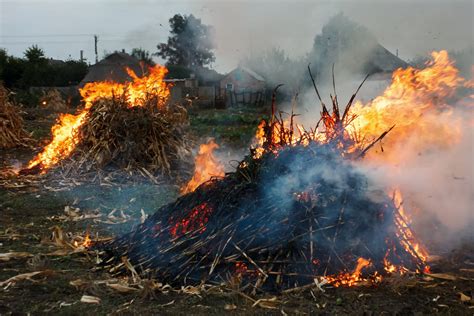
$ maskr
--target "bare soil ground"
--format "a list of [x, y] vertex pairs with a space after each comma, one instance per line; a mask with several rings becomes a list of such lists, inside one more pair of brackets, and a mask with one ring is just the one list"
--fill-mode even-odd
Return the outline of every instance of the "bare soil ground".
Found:
[[[445, 315], [474, 315], [474, 245], [468, 240], [462, 248], [444, 255], [433, 267], [433, 276], [408, 276], [386, 278], [379, 286], [360, 286], [349, 288], [335, 288], [324, 286], [324, 292], [315, 287], [286, 294], [266, 293], [249, 296], [230, 289], [223, 291], [150, 291], [149, 282], [142, 281], [142, 290], [123, 293], [106, 285], [102, 280], [111, 280], [112, 276], [102, 271], [94, 271], [96, 257], [86, 252], [66, 253], [57, 243], [53, 244], [52, 233], [60, 229], [66, 237], [84, 236], [88, 231], [93, 238], [112, 237], [129, 230], [141, 221], [142, 213], [151, 214], [159, 207], [175, 199], [178, 194], [178, 187], [173, 184], [156, 185], [143, 183], [115, 186], [84, 184], [72, 187], [58, 185], [50, 186], [34, 181], [29, 183], [10, 180], [0, 185], [0, 254], [15, 252], [26, 253], [23, 257], [8, 259], [0, 256], [0, 315], [43, 314], [122, 314], [219, 315], [226, 312], [238, 314], [393, 315], [429, 315], [437, 313]], [[258, 119], [257, 113], [233, 113], [210, 111], [191, 113], [192, 128], [200, 135], [213, 135], [233, 146], [246, 147]], [[26, 122], [27, 127], [39, 141], [48, 136], [48, 131], [55, 119], [55, 113], [29, 113]], [[34, 155], [31, 149], [0, 151], [0, 167], [17, 163], [24, 163]], [[21, 274], [41, 272], [29, 279], [7, 282], [3, 281]], [[80, 302], [84, 295], [101, 298], [99, 304]]]

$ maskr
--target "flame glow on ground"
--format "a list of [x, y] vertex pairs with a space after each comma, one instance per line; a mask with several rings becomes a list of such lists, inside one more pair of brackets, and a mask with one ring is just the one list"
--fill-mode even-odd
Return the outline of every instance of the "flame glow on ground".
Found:
[[158, 65], [151, 68], [146, 76], [138, 77], [132, 70], [127, 69], [128, 74], [132, 77], [133, 81], [122, 84], [114, 82], [95, 82], [86, 84], [80, 91], [84, 104], [84, 108], [74, 115], [70, 114], [64, 114], [60, 116], [57, 124], [52, 127], [52, 140], [40, 153], [29, 162], [28, 168], [39, 167], [44, 172], [72, 153], [79, 140], [76, 135], [78, 130], [84, 122], [85, 117], [95, 101], [104, 98], [118, 97], [125, 96], [129, 107], [142, 106], [144, 98], [151, 95], [156, 97], [158, 107], [163, 107], [170, 94], [169, 87], [163, 80], [167, 72], [165, 67]]

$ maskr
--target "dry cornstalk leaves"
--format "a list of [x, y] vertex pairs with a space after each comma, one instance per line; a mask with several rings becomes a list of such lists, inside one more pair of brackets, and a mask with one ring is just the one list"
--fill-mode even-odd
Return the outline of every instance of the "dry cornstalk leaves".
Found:
[[42, 271], [38, 271], [20, 274], [19, 274], [8, 279], [4, 281], [0, 281], [0, 287], [7, 287], [11, 285], [20, 281], [27, 280], [34, 281], [32, 278], [36, 276], [43, 275], [49, 275], [53, 273], [52, 271], [48, 270], [44, 270]]
[[23, 129], [23, 120], [20, 113], [19, 107], [10, 100], [10, 92], [0, 83], [0, 148], [10, 148], [20, 146], [24, 146], [31, 142], [30, 135]]
[[251, 306], [254, 307], [258, 307], [268, 309], [277, 309], [279, 304], [282, 302], [276, 299], [278, 298], [276, 296], [268, 299], [259, 299]]
[[0, 261], [4, 261], [5, 262], [14, 259], [18, 259], [31, 257], [34, 256], [30, 253], [26, 252], [9, 252], [7, 253], [0, 253]]
[[106, 286], [120, 293], [130, 293], [134, 292], [139, 291], [139, 289], [118, 283], [107, 283]]
[[99, 304], [101, 303], [101, 299], [98, 297], [86, 295], [83, 295], [80, 300], [80, 302], [90, 304]]
[[465, 293], [459, 292], [461, 302], [470, 302], [473, 300], [470, 296], [463, 294]]
[[446, 280], [453, 281], [457, 280], [457, 277], [453, 275], [445, 273], [426, 273], [426, 275], [433, 278]]

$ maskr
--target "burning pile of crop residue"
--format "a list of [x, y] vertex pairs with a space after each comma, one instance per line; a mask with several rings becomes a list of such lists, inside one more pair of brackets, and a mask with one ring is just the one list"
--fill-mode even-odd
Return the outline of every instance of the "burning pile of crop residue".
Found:
[[[437, 69], [452, 71], [447, 55], [441, 52], [425, 70], [399, 70], [394, 74], [393, 85], [386, 90], [386, 95], [374, 100], [375, 106], [362, 107], [351, 99], [342, 112], [335, 96], [331, 98], [333, 105], [331, 113], [322, 103], [321, 121], [324, 128], [307, 130], [294, 123], [294, 114], [286, 121], [277, 117], [274, 102], [270, 121], [262, 122], [257, 133], [258, 145], [239, 165], [234, 172], [202, 184], [196, 190], [161, 208], [133, 231], [106, 243], [96, 245], [104, 267], [111, 273], [120, 273], [133, 266], [140, 274], [157, 278], [162, 282], [178, 285], [208, 283], [237, 283], [240, 289], [255, 290], [279, 290], [312, 283], [319, 278], [335, 286], [349, 286], [361, 283], [378, 283], [384, 274], [428, 271], [426, 249], [417, 238], [403, 207], [399, 189], [388, 191], [383, 188], [376, 192], [368, 186], [368, 178], [353, 163], [367, 158], [376, 143], [391, 136], [401, 135], [394, 126], [398, 121], [392, 121], [388, 124], [391, 112], [377, 115], [377, 111], [388, 112], [394, 109], [384, 100], [395, 98], [390, 89], [400, 92], [398, 110], [403, 109], [403, 124], [416, 129], [420, 125], [416, 120], [432, 119], [428, 116], [415, 115], [411, 118], [409, 110], [419, 113], [435, 113], [429, 97], [418, 104], [409, 99], [420, 93], [440, 94], [436, 89], [450, 89], [458, 86], [459, 80], [451, 88], [444, 73], [431, 77], [425, 74]], [[425, 85], [428, 79], [432, 90], [413, 89], [413, 93], [405, 93], [401, 85]], [[368, 133], [357, 129], [361, 124], [381, 126], [378, 130], [367, 127]], [[405, 102], [413, 105], [405, 109], [401, 107]], [[450, 115], [445, 110], [438, 115]], [[375, 158], [390, 160], [387, 156]], [[444, 97], [453, 96], [447, 92]]]
[[[373, 202], [367, 189], [367, 179], [342, 158], [338, 149], [332, 144], [322, 145], [312, 143], [306, 147], [302, 145], [284, 148], [276, 154], [269, 152], [256, 160], [250, 157], [243, 161], [235, 172], [222, 179], [209, 182], [172, 204], [162, 208], [135, 230], [106, 246], [106, 263], [114, 272], [117, 259], [125, 256], [141, 273], [154, 275], [159, 279], [174, 283], [188, 282], [197, 283], [202, 281], [221, 282], [238, 273], [246, 283], [250, 282], [259, 287], [284, 288], [312, 282], [314, 276], [336, 274], [342, 271], [352, 271], [361, 257], [367, 260], [366, 272], [383, 271], [387, 262], [413, 269], [423, 269], [424, 265], [422, 258], [411, 256], [403, 247], [393, 226], [394, 219], [400, 216], [394, 204], [388, 196], [378, 203]], [[362, 276], [360, 274], [351, 275], [334, 282], [349, 282]]]
[[108, 171], [121, 170], [143, 176], [153, 178], [158, 175], [169, 175], [181, 169], [184, 163], [190, 165], [192, 159], [189, 144], [184, 129], [188, 122], [186, 110], [178, 105], [168, 105], [169, 88], [163, 80], [167, 70], [160, 65], [149, 69], [149, 75], [139, 78], [132, 71], [127, 70], [134, 81], [123, 84], [112, 82], [87, 83], [80, 91], [84, 102], [84, 108], [75, 115], [66, 114], [61, 116], [59, 122], [52, 129], [53, 139], [29, 164], [23, 173], [45, 172], [49, 169], [60, 167], [63, 176], [72, 176], [90, 173], [96, 177], [99, 172], [108, 175]]

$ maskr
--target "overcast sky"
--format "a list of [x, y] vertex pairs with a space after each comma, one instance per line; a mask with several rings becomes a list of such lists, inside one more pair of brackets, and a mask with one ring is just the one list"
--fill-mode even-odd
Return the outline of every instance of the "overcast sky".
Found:
[[275, 46], [282, 48], [292, 57], [301, 57], [310, 50], [315, 36], [332, 15], [342, 12], [355, 21], [368, 27], [385, 47], [393, 52], [398, 48], [400, 57], [406, 59], [425, 54], [430, 50], [449, 49], [461, 50], [473, 44], [473, 0], [463, 1], [448, 0], [398, 1], [390, 0], [354, 1], [291, 1], [248, 1], [226, 0], [215, 1], [193, 0], [156, 1], [150, 0], [13, 0], [0, 0], [0, 47], [5, 48], [11, 54], [20, 56], [29, 45], [37, 44], [46, 51], [47, 56], [59, 59], [78, 59], [81, 48], [89, 62], [94, 62], [94, 34], [99, 35], [99, 55], [116, 50], [140, 47], [155, 52], [157, 43], [165, 41], [169, 32], [168, 19], [176, 13], [193, 14], [205, 23], [215, 26], [215, 40], [217, 45], [215, 69], [225, 72], [237, 65], [240, 56]]

